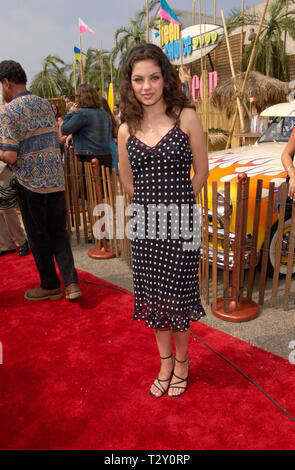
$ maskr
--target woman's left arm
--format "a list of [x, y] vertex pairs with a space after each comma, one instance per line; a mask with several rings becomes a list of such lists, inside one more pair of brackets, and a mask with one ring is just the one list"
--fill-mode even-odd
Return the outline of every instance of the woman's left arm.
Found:
[[188, 135], [190, 139], [190, 144], [193, 155], [193, 164], [194, 174], [192, 181], [193, 189], [196, 197], [197, 197], [208, 177], [209, 173], [208, 156], [205, 137], [201, 122], [194, 110], [190, 108], [185, 108], [181, 114], [181, 126]]

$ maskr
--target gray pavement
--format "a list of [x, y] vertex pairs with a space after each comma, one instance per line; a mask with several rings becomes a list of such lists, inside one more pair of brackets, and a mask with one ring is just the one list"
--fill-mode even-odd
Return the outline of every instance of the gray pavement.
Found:
[[[293, 277], [292, 284], [290, 308], [287, 312], [282, 307], [284, 299], [284, 280], [281, 280], [279, 286], [277, 307], [271, 307], [270, 303], [271, 291], [271, 287], [270, 280], [267, 287], [265, 304], [261, 306], [259, 316], [253, 320], [241, 323], [228, 322], [218, 318], [212, 314], [210, 306], [207, 306], [203, 298], [203, 305], [208, 315], [201, 320], [204, 324], [208, 325], [282, 357], [288, 359], [291, 351], [289, 347], [291, 341], [295, 339], [295, 280]], [[107, 260], [94, 260], [88, 256], [88, 251], [94, 245], [82, 243], [78, 245], [74, 239], [72, 245], [76, 267], [123, 288], [133, 291], [132, 272], [125, 261], [120, 258], [115, 258]], [[254, 295], [253, 300], [257, 300]]]

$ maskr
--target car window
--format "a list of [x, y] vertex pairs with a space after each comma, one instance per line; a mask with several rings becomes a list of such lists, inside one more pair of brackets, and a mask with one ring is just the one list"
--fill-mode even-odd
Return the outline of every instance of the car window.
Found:
[[276, 117], [270, 124], [263, 134], [258, 140], [257, 143], [270, 142], [288, 142], [290, 137], [291, 133], [295, 126], [295, 117]]

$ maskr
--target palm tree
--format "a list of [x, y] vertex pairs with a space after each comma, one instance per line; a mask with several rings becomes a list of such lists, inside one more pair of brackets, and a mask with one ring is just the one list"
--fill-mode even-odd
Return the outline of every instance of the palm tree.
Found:
[[112, 58], [114, 62], [118, 60], [117, 67], [120, 69], [126, 58], [131, 48], [137, 44], [141, 43], [146, 42], [146, 26], [143, 20], [140, 20], [136, 15], [136, 19], [129, 19], [129, 26], [125, 26], [118, 29], [115, 34], [115, 46], [112, 52]]
[[[119, 80], [121, 66], [124, 62], [131, 48], [138, 44], [146, 42], [146, 7], [144, 6], [141, 10], [136, 12], [135, 18], [129, 20], [129, 25], [119, 28], [115, 33], [115, 46], [111, 53], [111, 55], [113, 62], [117, 62], [117, 67], [118, 71], [116, 79]], [[149, 3], [149, 10], [150, 14], [149, 21], [150, 28], [156, 28], [158, 23], [157, 10], [154, 9], [159, 6], [160, 2], [159, 0], [151, 0]]]
[[62, 59], [56, 56], [50, 54], [43, 59], [43, 70], [36, 75], [33, 79], [30, 89], [33, 93], [39, 96], [46, 98], [52, 98], [60, 96], [71, 92], [71, 87], [68, 79], [66, 73], [68, 67]]
[[[267, 13], [264, 21], [256, 48], [253, 66], [253, 70], [257, 71], [265, 75], [273, 77], [285, 81], [289, 81], [289, 70], [288, 57], [285, 50], [284, 43], [284, 37], [285, 33], [290, 35], [292, 39], [295, 39], [295, 8], [288, 10], [286, 7], [286, 0], [274, 0], [268, 7]], [[254, 13], [239, 13], [232, 17], [228, 21], [228, 31], [231, 32], [238, 27], [245, 26], [249, 26], [258, 27], [260, 20], [260, 16]], [[252, 50], [255, 42], [253, 41], [246, 49], [243, 55], [242, 62], [242, 71], [246, 70]]]

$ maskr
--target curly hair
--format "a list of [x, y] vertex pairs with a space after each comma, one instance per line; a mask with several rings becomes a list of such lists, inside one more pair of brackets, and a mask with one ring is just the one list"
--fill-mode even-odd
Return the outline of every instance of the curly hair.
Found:
[[2, 82], [4, 78], [16, 84], [26, 84], [27, 82], [27, 77], [25, 72], [22, 67], [19, 63], [12, 60], [5, 60], [0, 63], [0, 82]]
[[101, 101], [97, 92], [93, 86], [89, 84], [81, 84], [78, 88], [76, 97], [76, 101], [79, 108], [100, 108], [103, 106], [102, 105]]
[[136, 62], [147, 60], [153, 60], [156, 64], [160, 66], [163, 77], [164, 84], [163, 93], [163, 98], [166, 105], [166, 113], [170, 118], [174, 119], [177, 125], [179, 124], [179, 111], [186, 107], [192, 107], [181, 88], [181, 83], [177, 72], [165, 54], [158, 46], [151, 44], [140, 44], [131, 49], [125, 62], [122, 68], [122, 79], [120, 87], [120, 99], [121, 121], [127, 123], [130, 134], [135, 133], [140, 127], [143, 117], [143, 106], [136, 98], [132, 88], [131, 79], [132, 71]]

